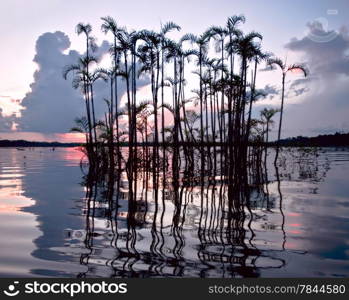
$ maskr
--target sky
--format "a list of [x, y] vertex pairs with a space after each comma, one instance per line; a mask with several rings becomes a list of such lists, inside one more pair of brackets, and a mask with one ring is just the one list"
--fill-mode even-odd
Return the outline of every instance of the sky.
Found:
[[[272, 52], [289, 63], [305, 63], [309, 70], [309, 76], [305, 79], [295, 73], [287, 75], [285, 108], [283, 137], [303, 135], [311, 136], [339, 131], [349, 132], [349, 0], [323, 1], [293, 1], [259, 0], [241, 1], [227, 0], [205, 1], [168, 1], [162, 0], [134, 1], [42, 0], [1, 0], [0, 5], [0, 34], [1, 38], [0, 75], [0, 139], [22, 139], [46, 141], [78, 141], [79, 137], [68, 132], [74, 124], [75, 117], [83, 116], [84, 111], [79, 92], [73, 89], [70, 82], [62, 79], [62, 70], [65, 65], [74, 63], [84, 50], [84, 38], [75, 33], [75, 24], [82, 22], [91, 24], [99, 46], [98, 52], [101, 56], [107, 52], [107, 37], [100, 31], [101, 17], [110, 15], [121, 25], [131, 29], [150, 29], [159, 30], [160, 24], [169, 21], [174, 21], [182, 27], [181, 35], [188, 32], [200, 34], [211, 25], [224, 25], [229, 16], [244, 14], [247, 21], [241, 28], [245, 33], [254, 30], [263, 34], [263, 50]], [[279, 70], [265, 71], [261, 65], [261, 72], [258, 73], [257, 86], [268, 93], [268, 97], [256, 103], [254, 113], [256, 117], [260, 109], [271, 106], [278, 108], [280, 104], [281, 75]], [[101, 84], [96, 86], [96, 94], [102, 99], [105, 88]], [[100, 100], [97, 104], [97, 114], [101, 116], [104, 110], [104, 102]], [[146, 82], [141, 80], [138, 84], [146, 89]]]

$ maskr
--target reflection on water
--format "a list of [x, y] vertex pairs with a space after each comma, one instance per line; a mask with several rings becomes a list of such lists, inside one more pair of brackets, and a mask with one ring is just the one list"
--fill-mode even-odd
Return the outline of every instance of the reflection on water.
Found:
[[347, 176], [349, 169], [349, 154], [348, 150], [330, 149], [323, 150], [305, 149], [283, 150], [280, 165], [276, 170], [273, 165], [264, 166], [261, 175], [264, 179], [263, 184], [256, 180], [243, 190], [236, 190], [220, 177], [202, 182], [193, 180], [182, 180], [177, 184], [171, 184], [171, 175], [153, 178], [153, 174], [139, 172], [133, 183], [129, 184], [126, 174], [122, 174], [119, 181], [95, 183], [82, 176], [80, 165], [81, 153], [75, 148], [55, 149], [43, 148], [27, 149], [23, 151], [1, 148], [0, 156], [0, 276], [134, 277], [266, 277], [319, 276], [349, 276], [349, 188]]

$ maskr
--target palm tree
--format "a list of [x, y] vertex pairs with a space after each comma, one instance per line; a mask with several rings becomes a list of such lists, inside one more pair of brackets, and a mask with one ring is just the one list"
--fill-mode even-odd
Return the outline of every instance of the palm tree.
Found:
[[[86, 57], [87, 61], [89, 61], [90, 55], [90, 50], [93, 52], [97, 49], [96, 40], [91, 34], [92, 30], [92, 26], [89, 24], [78, 23], [76, 27], [76, 31], [78, 35], [83, 34], [85, 35], [86, 39]], [[97, 142], [97, 138], [95, 130], [95, 126], [96, 122], [95, 114], [94, 101], [92, 97], [90, 100], [90, 95], [91, 91], [90, 90], [91, 86], [86, 86], [87, 92], [86, 96], [87, 94], [88, 101], [91, 101], [92, 115], [92, 122], [93, 122], [92, 126], [94, 129], [95, 136], [94, 137], [94, 141]], [[86, 74], [89, 74], [89, 63], [87, 63], [86, 65], [85, 63], [86, 70]]]
[[[134, 31], [129, 32], [125, 29], [118, 32], [117, 37], [120, 51], [123, 53], [124, 65], [124, 69], [118, 73], [125, 79], [126, 83], [127, 106], [128, 120], [128, 131], [129, 139], [128, 137], [129, 149], [129, 159], [132, 160], [133, 158], [133, 147], [135, 142], [136, 136], [135, 101], [135, 92], [136, 94], [135, 80], [133, 80], [130, 87], [130, 77], [132, 74], [132, 80], [135, 76], [135, 37], [134, 37], [137, 33]], [[131, 53], [131, 64], [129, 64], [129, 53]], [[128, 173], [132, 176], [132, 171]], [[129, 165], [132, 166], [132, 164]]]
[[84, 117], [78, 118], [76, 118], [75, 121], [76, 126], [75, 126], [70, 129], [70, 133], [71, 132], [77, 133], [84, 134], [85, 138], [86, 144], [88, 143], [89, 125], [87, 118], [83, 116]]
[[94, 124], [92, 121], [91, 110], [90, 99], [89, 76], [87, 72], [88, 65], [92, 63], [97, 63], [97, 59], [91, 56], [87, 57], [79, 58], [78, 63], [66, 66], [63, 71], [63, 77], [66, 81], [69, 73], [73, 72], [74, 76], [72, 82], [73, 88], [77, 89], [81, 88], [85, 102], [87, 119], [88, 119], [89, 135], [89, 139], [90, 143], [93, 143], [93, 138], [92, 131]]
[[[180, 65], [181, 45], [171, 40], [167, 40], [166, 45], [167, 52], [166, 59], [168, 61], [173, 60], [173, 78], [167, 78], [167, 82], [169, 82], [172, 87], [172, 102], [173, 112], [174, 126], [173, 141], [176, 145], [179, 141], [179, 132], [180, 126], [179, 105], [180, 91], [179, 93], [181, 83], [180, 76], [181, 76]], [[163, 110], [166, 106], [162, 105]]]
[[96, 41], [95, 37], [91, 36], [92, 28], [93, 27], [89, 24], [78, 23], [76, 27], [76, 31], [78, 35], [83, 34], [85, 34], [86, 40], [86, 57], [89, 57], [89, 50], [91, 49], [93, 53], [96, 49], [97, 48]]
[[160, 67], [161, 69], [160, 60], [160, 55], [162, 43], [162, 35], [153, 31], [147, 30], [143, 30], [139, 32], [139, 37], [144, 41], [144, 45], [140, 46], [139, 50], [140, 54], [140, 58], [143, 64], [143, 66], [140, 71], [140, 73], [145, 72], [150, 74], [151, 80], [151, 88], [153, 101], [154, 111], [154, 127], [155, 125], [154, 141], [157, 146], [159, 141], [158, 134], [158, 95], [159, 87]]
[[98, 141], [98, 137], [96, 131], [97, 125], [95, 113], [94, 104], [94, 91], [93, 86], [96, 81], [101, 79], [102, 80], [105, 82], [109, 81], [108, 80], [108, 76], [102, 72], [101, 73], [99, 69], [97, 69], [92, 72], [88, 73], [89, 72], [86, 73], [87, 81], [88, 79], [87, 84], [89, 88], [89, 96], [91, 100], [92, 107], [93, 125], [95, 140], [96, 144]]
[[192, 34], [188, 34], [184, 37], [188, 40], [197, 45], [198, 49], [197, 53], [196, 51], [196, 55], [198, 58], [197, 64], [199, 67], [199, 90], [200, 112], [200, 138], [201, 144], [204, 140], [204, 136], [203, 113], [203, 81], [202, 83], [203, 75], [203, 67], [205, 58], [207, 54], [209, 41], [211, 32], [208, 30], [199, 36], [196, 36]]
[[270, 109], [264, 108], [260, 113], [262, 121], [262, 124], [266, 124], [266, 129], [264, 132], [266, 136], [265, 141], [264, 139], [265, 144], [264, 151], [264, 159], [265, 175], [266, 189], [268, 194], [268, 181], [267, 162], [268, 148], [269, 134], [269, 130], [270, 126], [272, 126], [274, 122], [272, 119], [275, 114], [279, 112], [279, 110], [271, 108]]
[[240, 76], [242, 89], [241, 90], [237, 104], [236, 112], [236, 121], [238, 126], [237, 130], [239, 135], [239, 131], [243, 135], [245, 131], [245, 119], [244, 121], [245, 113], [246, 98], [247, 76], [248, 62], [254, 58], [258, 50], [259, 45], [254, 42], [255, 38], [256, 39], [262, 40], [262, 34], [255, 32], [251, 32], [245, 35], [242, 34], [236, 37], [229, 46], [229, 48], [232, 47], [235, 51], [241, 58], [241, 72]]
[[[241, 61], [240, 72], [240, 82], [238, 85], [238, 89], [236, 97], [234, 112], [234, 125], [232, 129], [233, 132], [227, 136], [233, 137], [235, 145], [243, 145], [239, 147], [230, 148], [229, 154], [230, 152], [231, 161], [237, 161], [242, 160], [245, 164], [247, 163], [248, 141], [246, 126], [245, 117], [245, 110], [247, 101], [246, 97], [247, 87], [247, 71], [249, 62], [255, 57], [259, 44], [255, 44], [255, 39], [262, 40], [262, 34], [253, 31], [245, 35], [240, 34], [235, 37], [232, 42], [228, 42], [227, 48], [229, 52], [233, 52], [240, 56]], [[238, 164], [234, 164], [235, 171], [238, 175], [240, 171]]]
[[[109, 155], [112, 168], [114, 168], [114, 119], [116, 119], [116, 123], [118, 124], [118, 122], [117, 113], [114, 117], [113, 107], [114, 108], [113, 102], [114, 96], [114, 80], [117, 80], [117, 67], [116, 69], [114, 64], [113, 67], [109, 69], [98, 69], [98, 71], [106, 77], [110, 82], [110, 100], [104, 99], [107, 105], [108, 109], [108, 113], [105, 117], [105, 124], [107, 128], [108, 138], [107, 138], [109, 146]], [[118, 134], [119, 136], [118, 130], [118, 126], [116, 126], [117, 132], [116, 134], [117, 138], [117, 155], [119, 155], [119, 147], [118, 140], [119, 142]], [[120, 162], [120, 160], [117, 161]]]
[[279, 144], [281, 136], [282, 121], [283, 115], [284, 104], [285, 86], [285, 79], [288, 72], [301, 71], [305, 77], [307, 76], [307, 72], [306, 68], [302, 65], [299, 64], [295, 64], [287, 66], [280, 58], [273, 58], [268, 60], [268, 64], [272, 69], [275, 65], [276, 66], [280, 68], [282, 72], [282, 93], [281, 100], [280, 117], [278, 130], [277, 147], [274, 163], [275, 165], [276, 163], [278, 158], [279, 150]]
[[252, 73], [251, 85], [250, 92], [250, 99], [248, 117], [246, 135], [246, 139], [248, 142], [248, 138], [250, 133], [251, 123], [252, 111], [252, 107], [253, 103], [258, 97], [263, 96], [265, 97], [264, 93], [259, 92], [261, 91], [256, 91], [256, 83], [257, 67], [259, 63], [263, 60], [267, 60], [270, 56], [272, 54], [262, 52], [262, 51], [259, 45], [258, 45], [252, 50], [255, 50], [254, 57], [253, 56], [254, 64], [254, 70]]
[[168, 47], [171, 43], [169, 41], [166, 37], [166, 33], [167, 34], [173, 30], [181, 31], [181, 27], [175, 23], [171, 21], [161, 25], [160, 35], [161, 43], [161, 94], [162, 116], [161, 120], [162, 124], [161, 123], [162, 129], [162, 142], [164, 142], [165, 136], [165, 129], [164, 131], [165, 123], [164, 108], [163, 103], [164, 105], [164, 99], [165, 75], [164, 71], [165, 67], [165, 62], [166, 54], [168, 51]]
[[[232, 142], [232, 124], [234, 112], [232, 111], [236, 106], [232, 103], [234, 94], [234, 80], [235, 76], [234, 75], [234, 60], [235, 48], [233, 42], [234, 38], [239, 36], [243, 33], [237, 28], [240, 23], [245, 23], [246, 20], [243, 14], [238, 16], [234, 15], [234, 16], [228, 18], [226, 26], [227, 30], [227, 34], [229, 38], [229, 42], [227, 43], [225, 47], [227, 51], [230, 58], [230, 85], [228, 97], [228, 141]], [[231, 47], [228, 46], [231, 45]]]
[[[118, 111], [118, 88], [117, 79], [120, 60], [120, 53], [121, 55], [120, 48], [117, 44], [118, 35], [125, 31], [125, 28], [118, 26], [115, 20], [111, 16], [100, 18], [104, 22], [101, 26], [101, 30], [106, 34], [109, 32], [111, 32], [113, 36], [113, 45], [110, 51], [113, 58], [113, 73], [114, 77], [113, 79], [114, 87], [114, 91], [112, 96], [111, 94], [111, 122], [114, 123], [114, 118], [116, 121], [116, 139], [118, 144], [118, 117], [117, 119]], [[114, 110], [113, 105], [114, 99], [115, 97], [115, 117], [113, 110]], [[113, 126], [111, 129], [113, 133]]]
[[279, 112], [279, 110], [271, 108], [270, 109], [266, 108], [264, 108], [260, 113], [263, 122], [264, 121], [266, 125], [266, 131], [265, 129], [266, 136], [265, 143], [268, 144], [268, 134], [270, 129], [270, 125], [274, 124], [273, 123], [272, 117], [273, 118], [275, 114]]
[[183, 115], [184, 127], [187, 128], [187, 124], [185, 116], [185, 104], [189, 101], [185, 99], [184, 87], [185, 85], [185, 61], [190, 61], [190, 56], [198, 54], [195, 50], [191, 49], [185, 50], [183, 46], [184, 42], [188, 40], [189, 36], [184, 35], [177, 43], [173, 41], [167, 40], [165, 46], [167, 51], [166, 60], [173, 60], [174, 71], [174, 75], [173, 79], [168, 78], [168, 81], [171, 83], [173, 92], [174, 124], [174, 135], [176, 144], [179, 140], [179, 135], [184, 142], [183, 130], [181, 120], [181, 108]]
[[[233, 42], [234, 38], [235, 37], [239, 36], [243, 33], [236, 27], [241, 23], [245, 23], [246, 19], [243, 15], [239, 15], [239, 16], [234, 15], [234, 16], [228, 18], [226, 26], [227, 30], [227, 34], [229, 37], [229, 42], [228, 44]], [[230, 77], [232, 78], [234, 74], [234, 51], [228, 51], [228, 52], [230, 59], [230, 73], [231, 73]]]

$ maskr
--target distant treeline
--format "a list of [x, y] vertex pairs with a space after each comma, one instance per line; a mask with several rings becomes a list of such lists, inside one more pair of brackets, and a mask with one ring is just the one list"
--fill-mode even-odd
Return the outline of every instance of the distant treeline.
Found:
[[21, 140], [0, 140], [0, 147], [74, 147], [82, 145], [79, 143], [70, 143], [50, 142], [40, 142]]
[[[329, 135], [320, 135], [316, 137], [305, 137], [301, 136], [284, 139], [280, 141], [280, 145], [285, 146], [317, 146], [321, 147], [332, 146], [349, 146], [349, 133], [337, 133]], [[0, 140], [0, 147], [75, 147], [84, 145], [82, 143], [71, 143], [49, 142], [41, 142], [21, 140]], [[222, 143], [203, 143], [199, 145], [203, 146], [222, 146]], [[146, 143], [137, 143], [138, 146], [142, 146], [145, 145], [149, 146], [153, 146], [153, 143], [150, 142]], [[128, 142], [120, 142], [119, 146], [128, 146]], [[173, 145], [173, 143], [160, 143], [164, 146], [169, 146]], [[185, 146], [195, 146], [195, 144], [193, 143], [185, 143]], [[270, 142], [269, 145], [273, 146], [276, 142]], [[184, 143], [177, 143], [182, 146]]]
[[320, 147], [339, 146], [349, 146], [349, 133], [338, 133], [337, 131], [337, 133], [329, 135], [320, 135], [316, 137], [306, 137], [300, 136], [292, 138], [284, 139], [280, 141], [280, 145], [285, 146], [316, 146]]

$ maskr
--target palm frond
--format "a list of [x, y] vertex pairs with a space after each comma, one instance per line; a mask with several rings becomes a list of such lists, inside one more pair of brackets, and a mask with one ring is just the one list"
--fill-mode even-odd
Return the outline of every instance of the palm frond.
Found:
[[239, 23], [245, 23], [246, 19], [244, 15], [235, 15], [230, 17], [229, 17], [227, 21], [227, 28], [232, 32]]
[[192, 43], [196, 43], [197, 39], [197, 38], [194, 34], [190, 33], [186, 33], [188, 34], [184, 34], [180, 39], [179, 42], [182, 43], [185, 41], [188, 41]]
[[181, 31], [181, 27], [175, 23], [171, 21], [170, 21], [166, 23], [164, 23], [166, 24], [162, 26], [161, 31], [162, 34], [165, 35], [169, 32], [173, 30]]
[[76, 29], [77, 34], [80, 35], [82, 33], [83, 33], [87, 36], [91, 33], [92, 29], [92, 27], [89, 23], [85, 24], [81, 22], [77, 24]]
[[289, 66], [288, 65], [287, 72], [289, 71], [293, 72], [291, 71], [301, 71], [304, 75], [306, 78], [308, 74], [308, 72], [307, 68], [303, 65], [298, 64], [294, 64]]
[[285, 66], [283, 62], [280, 58], [271, 58], [267, 60], [267, 65], [271, 67], [272, 68], [276, 65], [277, 67], [278, 65], [283, 72], [285, 68]]

